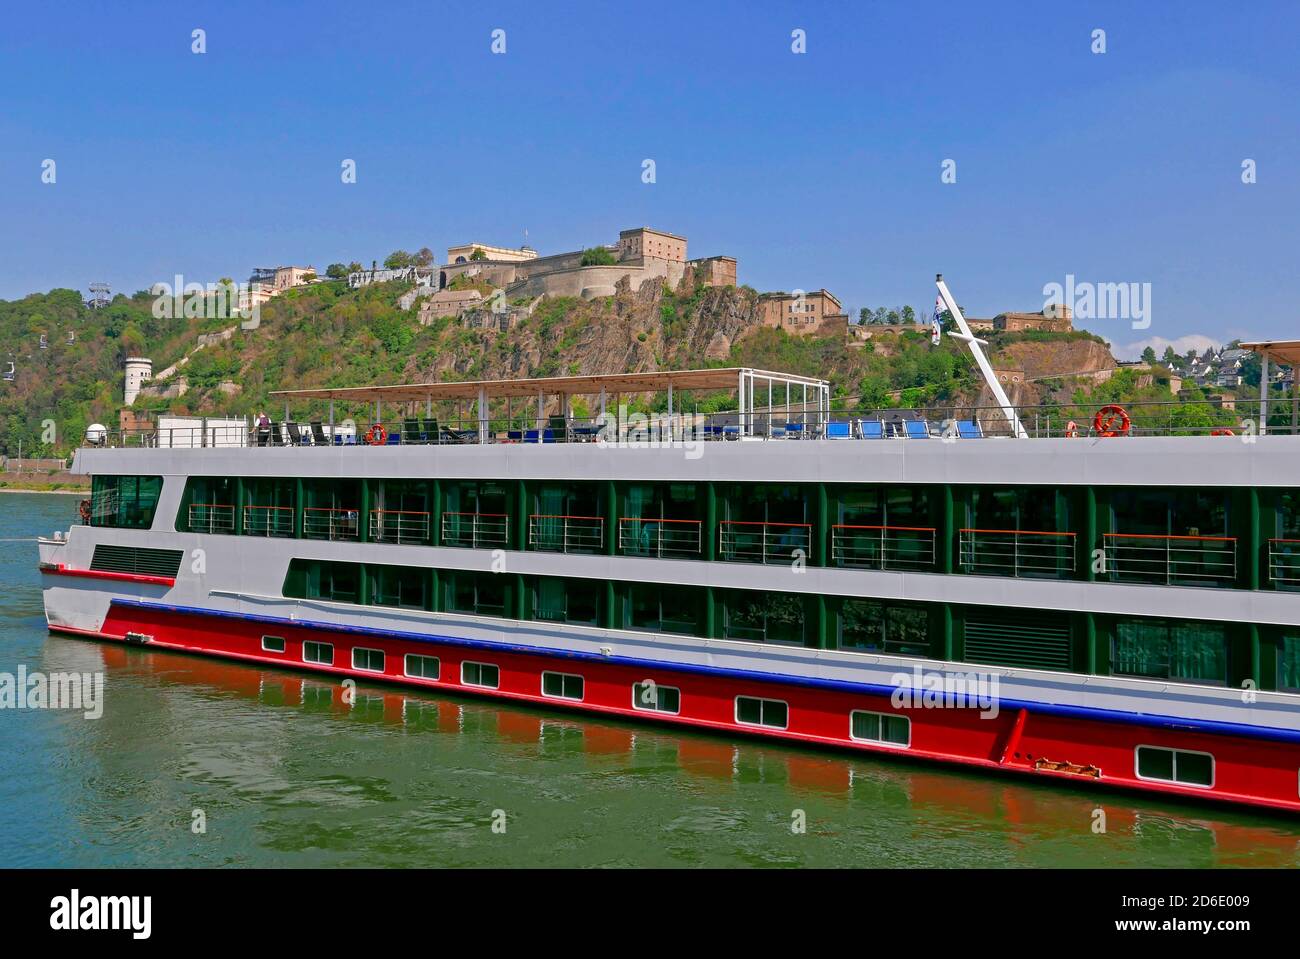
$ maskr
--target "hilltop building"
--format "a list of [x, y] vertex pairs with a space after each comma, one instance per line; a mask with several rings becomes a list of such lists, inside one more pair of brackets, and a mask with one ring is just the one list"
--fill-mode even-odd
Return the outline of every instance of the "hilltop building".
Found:
[[824, 288], [813, 292], [801, 293], [774, 292], [761, 294], [759, 300], [760, 318], [765, 326], [784, 329], [793, 335], [826, 335], [837, 333], [848, 335], [848, 318], [839, 299]]
[[125, 405], [130, 406], [140, 393], [144, 384], [152, 379], [152, 359], [140, 357], [128, 357], [124, 362], [125, 372], [124, 401]]

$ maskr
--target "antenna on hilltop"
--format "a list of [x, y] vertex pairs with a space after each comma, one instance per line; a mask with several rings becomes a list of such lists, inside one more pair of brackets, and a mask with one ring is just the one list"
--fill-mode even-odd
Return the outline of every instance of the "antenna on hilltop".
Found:
[[87, 306], [93, 309], [97, 309], [108, 304], [109, 300], [110, 286], [107, 282], [94, 282], [88, 285], [93, 297], [87, 302]]

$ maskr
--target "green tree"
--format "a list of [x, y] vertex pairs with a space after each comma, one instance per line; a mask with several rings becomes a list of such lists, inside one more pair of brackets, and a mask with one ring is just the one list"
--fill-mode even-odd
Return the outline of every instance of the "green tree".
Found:
[[349, 271], [347, 266], [341, 263], [331, 263], [326, 270], [326, 276], [332, 279], [345, 279]]
[[614, 265], [617, 261], [612, 251], [604, 246], [584, 249], [580, 263], [581, 266], [606, 265]]
[[480, 248], [475, 248], [469, 258], [472, 261], [479, 261], [488, 259], [487, 253]]
[[403, 250], [397, 250], [390, 254], [384, 261], [384, 266], [388, 269], [402, 269], [410, 266], [412, 262], [412, 258], [411, 254]]
[[1157, 360], [1157, 356], [1154, 350], [1151, 346], [1148, 346], [1142, 351], [1141, 358], [1146, 364], [1154, 364]]
[[413, 257], [412, 261], [414, 265], [422, 267], [427, 267], [432, 265], [434, 261], [434, 254], [431, 249], [426, 246], [421, 248]]

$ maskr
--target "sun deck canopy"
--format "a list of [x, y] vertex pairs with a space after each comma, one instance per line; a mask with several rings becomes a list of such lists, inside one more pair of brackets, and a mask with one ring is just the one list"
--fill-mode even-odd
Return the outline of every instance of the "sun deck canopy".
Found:
[[785, 387], [798, 388], [801, 399], [805, 388], [810, 401], [820, 394], [828, 394], [828, 381], [798, 375], [745, 368], [724, 368], [654, 372], [429, 383], [380, 386], [275, 391], [269, 395], [291, 402], [299, 400], [335, 400], [355, 402], [398, 402], [489, 399], [545, 395], [586, 396], [690, 390], [736, 390], [765, 392], [770, 385], [773, 391], [779, 388], [784, 401]]

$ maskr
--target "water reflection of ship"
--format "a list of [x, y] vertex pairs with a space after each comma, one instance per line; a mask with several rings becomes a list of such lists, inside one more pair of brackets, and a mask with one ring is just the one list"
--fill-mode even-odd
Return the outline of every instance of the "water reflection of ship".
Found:
[[[755, 742], [729, 742], [700, 733], [626, 725], [613, 721], [558, 716], [527, 706], [504, 706], [498, 703], [378, 685], [357, 687], [350, 703], [340, 683], [210, 658], [111, 644], [68, 642], [102, 655], [102, 668], [146, 674], [162, 685], [212, 689], [275, 707], [309, 708], [358, 721], [369, 721], [458, 735], [482, 731], [519, 746], [570, 745], [588, 755], [652, 759], [656, 763], [670, 763], [692, 778], [739, 783], [778, 783], [824, 795], [852, 795], [856, 800], [903, 799], [908, 806], [948, 812], [967, 820], [999, 824], [1011, 836], [1053, 835], [1088, 828], [1093, 808], [1105, 808], [1109, 833], [1149, 836], [1152, 831], [1204, 830], [1213, 848], [1213, 860], [1220, 865], [1294, 866], [1300, 853], [1300, 837], [1291, 829], [1231, 820], [1242, 817], [1230, 810], [1226, 822], [1164, 808], [1126, 805], [1120, 793], [1098, 797], [1039, 783], [993, 785], [983, 778], [944, 769], [889, 764]], [[82, 657], [77, 662], [82, 669], [101, 668]]]

